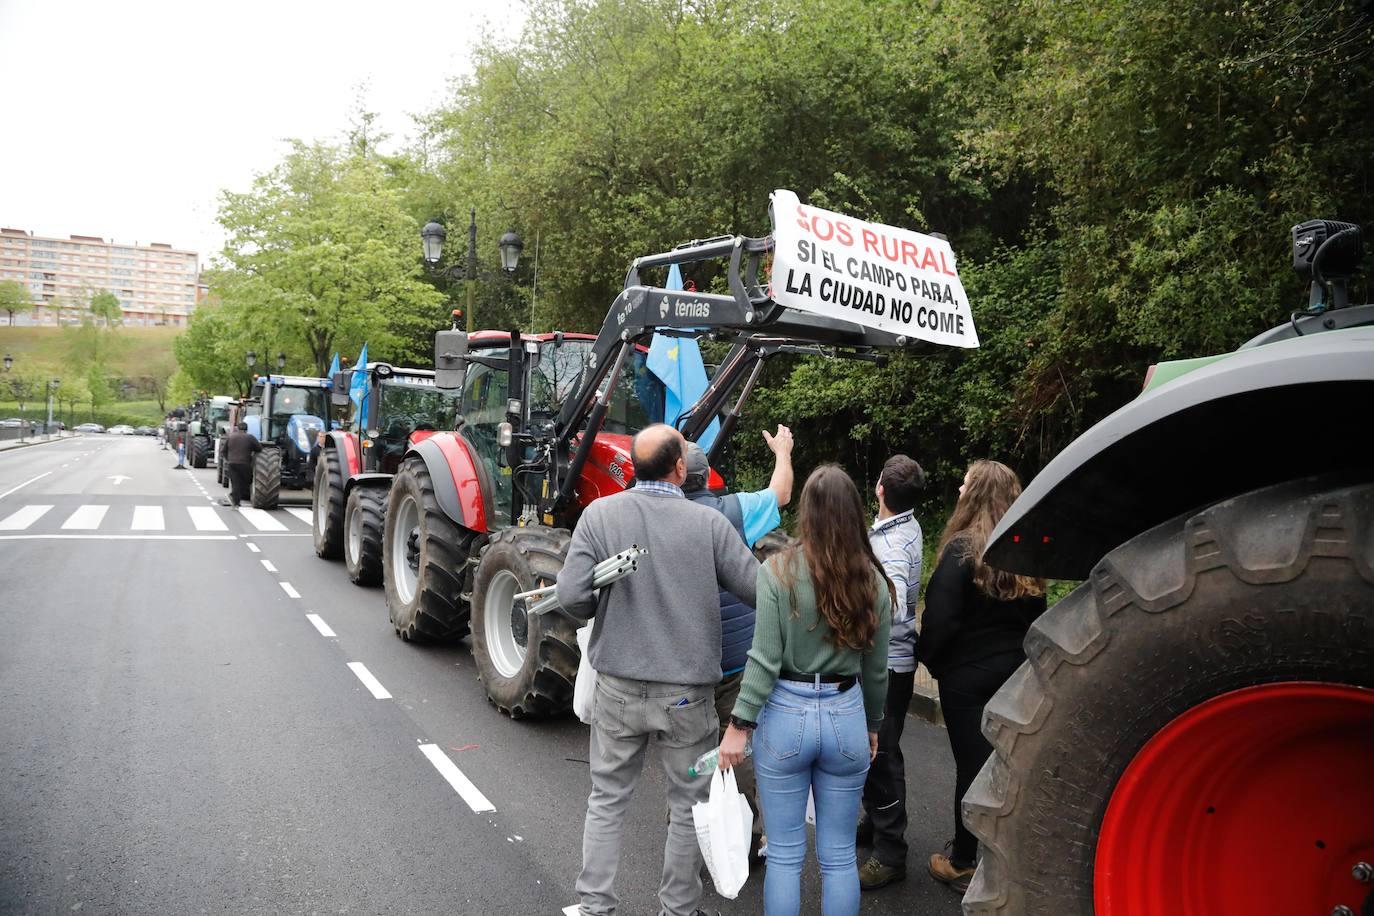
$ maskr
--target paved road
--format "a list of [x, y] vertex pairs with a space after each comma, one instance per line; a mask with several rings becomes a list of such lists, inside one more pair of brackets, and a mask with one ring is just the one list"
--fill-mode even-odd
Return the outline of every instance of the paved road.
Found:
[[[266, 513], [218, 508], [214, 470], [178, 471], [153, 439], [93, 436], [0, 453], [0, 722], [0, 912], [557, 914], [573, 903], [586, 793], [587, 729], [575, 720], [515, 723], [496, 712], [483, 697], [467, 645], [420, 648], [394, 638], [379, 590], [351, 586], [340, 564], [319, 561], [311, 549], [308, 511], [292, 506]], [[864, 897], [864, 914], [956, 914], [957, 896], [925, 878], [921, 862], [947, 838], [953, 767], [942, 730], [913, 719], [906, 730], [913, 867], [908, 881]], [[624, 913], [653, 913], [663, 839], [661, 777], [651, 765], [632, 811], [619, 885]], [[761, 876], [755, 875], [736, 902], [708, 895], [702, 904], [727, 914], [761, 913]], [[806, 912], [819, 912], [817, 885], [810, 880]]]

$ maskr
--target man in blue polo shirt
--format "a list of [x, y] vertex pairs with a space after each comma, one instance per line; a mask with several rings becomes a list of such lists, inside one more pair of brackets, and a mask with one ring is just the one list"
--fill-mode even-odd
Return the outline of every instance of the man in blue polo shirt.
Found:
[[[790, 503], [794, 480], [792, 463], [793, 435], [788, 427], [779, 425], [775, 434], [763, 433], [763, 437], [775, 456], [775, 463], [769, 486], [760, 491], [717, 495], [708, 489], [710, 469], [706, 454], [697, 443], [688, 443], [686, 455], [687, 476], [683, 486], [684, 497], [722, 512], [751, 549], [761, 537], [780, 525], [780, 508]], [[728, 591], [721, 589], [722, 679], [715, 691], [715, 702], [720, 719], [722, 736], [739, 691], [754, 631], [755, 609]], [[758, 853], [763, 827], [756, 800], [752, 766], [735, 767], [739, 789], [755, 810], [751, 854]]]

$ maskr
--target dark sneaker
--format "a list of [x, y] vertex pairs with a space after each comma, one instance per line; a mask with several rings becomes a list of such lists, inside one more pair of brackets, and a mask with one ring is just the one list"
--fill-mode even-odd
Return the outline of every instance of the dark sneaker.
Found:
[[933, 878], [949, 885], [956, 890], [962, 893], [968, 890], [969, 883], [975, 872], [975, 867], [960, 867], [955, 865], [950, 858], [943, 854], [937, 853], [931, 855], [928, 864], [928, 871]]
[[862, 890], [874, 890], [905, 879], [906, 875], [905, 869], [881, 863], [876, 857], [871, 857], [859, 868], [859, 882]]

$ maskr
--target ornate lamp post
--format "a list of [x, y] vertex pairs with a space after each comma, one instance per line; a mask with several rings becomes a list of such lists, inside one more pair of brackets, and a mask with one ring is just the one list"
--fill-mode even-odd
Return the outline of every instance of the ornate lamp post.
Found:
[[[490, 279], [493, 275], [479, 272], [477, 258], [475, 208], [470, 210], [470, 221], [468, 229], [468, 244], [465, 263], [444, 268], [439, 268], [448, 231], [436, 220], [432, 220], [424, 226], [421, 232], [424, 260], [431, 272], [452, 282], [467, 280], [466, 326], [469, 333], [474, 330], [475, 284], [478, 279]], [[499, 238], [498, 245], [502, 270], [506, 274], [514, 273], [524, 246], [520, 237], [512, 227]]]
[[61, 382], [60, 378], [55, 377], [45, 383], [45, 390], [47, 405], [47, 421], [45, 430], [50, 439], [52, 433], [53, 417], [53, 400], [56, 389], [60, 386]]

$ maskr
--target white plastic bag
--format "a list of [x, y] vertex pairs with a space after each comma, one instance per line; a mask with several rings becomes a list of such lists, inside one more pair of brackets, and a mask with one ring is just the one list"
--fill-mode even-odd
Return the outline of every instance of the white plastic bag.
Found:
[[577, 630], [576, 636], [581, 658], [574, 686], [573, 709], [576, 716], [585, 724], [591, 724], [596, 677], [596, 673], [589, 660], [589, 644], [592, 624], [589, 622]]
[[749, 870], [748, 856], [753, 816], [747, 801], [738, 791], [734, 771], [717, 769], [712, 776], [709, 799], [693, 805], [693, 818], [699, 845], [717, 893], [728, 899], [734, 899], [747, 881]]

